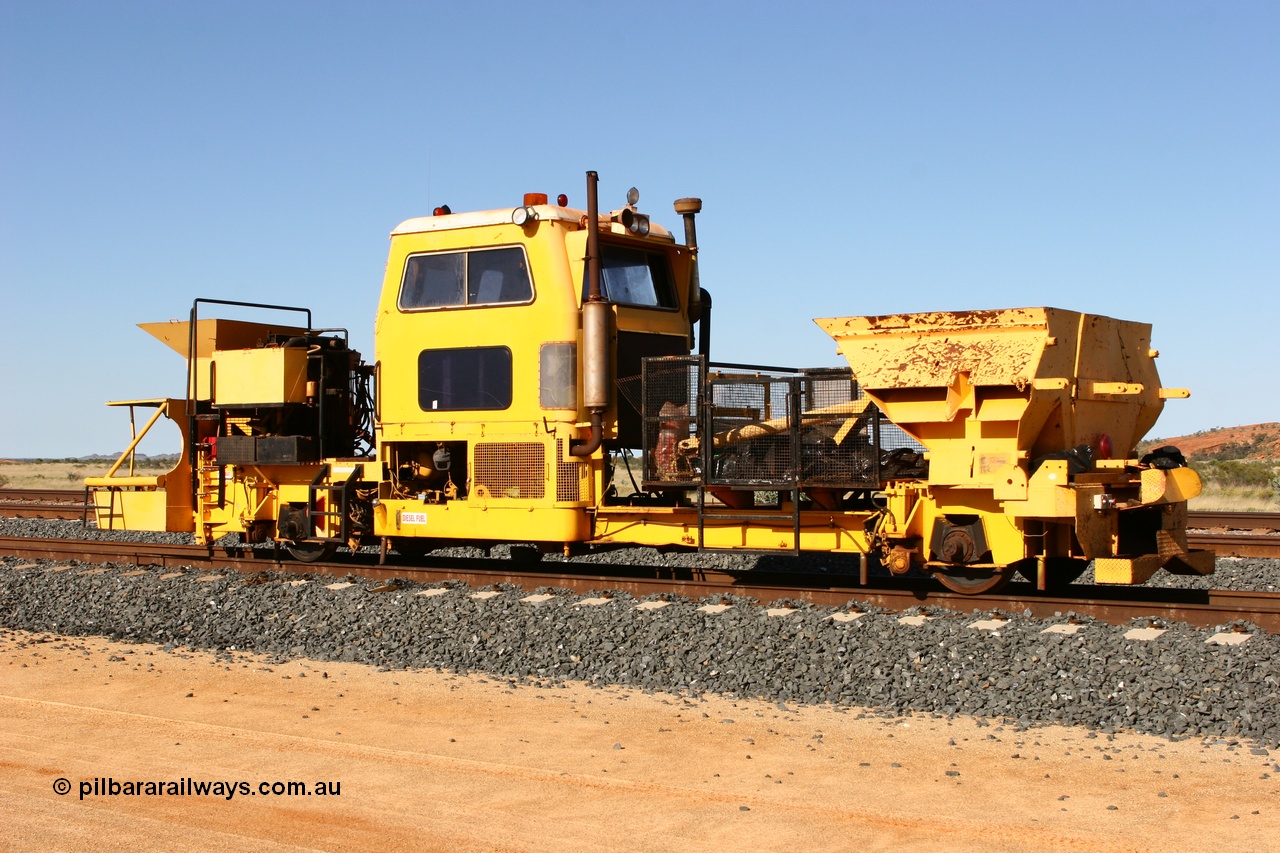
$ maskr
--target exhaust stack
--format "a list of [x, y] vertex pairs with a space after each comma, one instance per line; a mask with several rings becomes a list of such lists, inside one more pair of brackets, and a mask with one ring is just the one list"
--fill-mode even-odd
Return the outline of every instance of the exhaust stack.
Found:
[[610, 403], [609, 336], [610, 306], [601, 291], [599, 242], [598, 174], [592, 170], [587, 173], [587, 192], [588, 212], [587, 216], [586, 271], [588, 283], [587, 298], [582, 307], [583, 365], [583, 392], [584, 404], [590, 413], [591, 431], [589, 440], [584, 444], [574, 445], [570, 451], [573, 456], [583, 457], [590, 456], [600, 447], [603, 435], [603, 416]]

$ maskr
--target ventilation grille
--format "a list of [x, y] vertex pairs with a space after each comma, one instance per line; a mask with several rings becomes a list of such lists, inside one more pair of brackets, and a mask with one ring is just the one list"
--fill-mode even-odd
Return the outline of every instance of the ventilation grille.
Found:
[[247, 417], [227, 417], [225, 421], [225, 435], [232, 436], [253, 435], [254, 431], [251, 425], [251, 419]]
[[563, 439], [556, 439], [557, 452], [556, 497], [556, 502], [579, 502], [581, 498], [581, 482], [585, 466], [578, 462], [563, 462], [564, 448]]
[[477, 487], [484, 487], [492, 498], [527, 499], [542, 499], [545, 494], [546, 467], [545, 460], [545, 445], [538, 443], [486, 443], [476, 445], [474, 452], [473, 481]]

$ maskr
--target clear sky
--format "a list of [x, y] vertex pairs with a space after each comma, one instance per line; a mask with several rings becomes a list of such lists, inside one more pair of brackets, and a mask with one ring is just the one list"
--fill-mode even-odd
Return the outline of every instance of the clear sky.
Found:
[[[127, 416], [104, 401], [182, 394], [183, 360], [133, 324], [185, 316], [195, 296], [310, 306], [319, 325], [349, 327], [354, 345], [372, 359], [372, 322], [391, 227], [446, 202], [456, 211], [515, 206], [524, 192], [565, 193], [581, 207], [586, 169], [601, 173], [602, 207], [620, 207], [629, 186], [641, 189], [640, 208], [680, 233], [674, 198], [701, 196], [702, 283], [714, 294], [716, 358], [810, 367], [843, 363], [812, 317], [1048, 305], [1152, 323], [1163, 385], [1192, 388], [1191, 399], [1169, 401], [1154, 436], [1280, 419], [1280, 2], [909, 2], [842, 3], [132, 2], [0, 1], [0, 457], [72, 456], [121, 450], [128, 438]], [[143, 447], [149, 453], [176, 450], [176, 430]]]

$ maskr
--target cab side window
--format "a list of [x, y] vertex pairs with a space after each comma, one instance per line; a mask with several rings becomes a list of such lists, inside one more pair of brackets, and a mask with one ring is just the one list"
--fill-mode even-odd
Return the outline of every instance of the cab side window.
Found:
[[533, 286], [527, 260], [521, 246], [492, 249], [412, 255], [406, 261], [398, 303], [401, 311], [411, 311], [496, 304], [517, 304], [530, 302], [533, 298]]
[[418, 363], [418, 399], [420, 408], [425, 411], [502, 410], [511, 406], [513, 391], [512, 356], [510, 348], [502, 346], [424, 350], [420, 353]]

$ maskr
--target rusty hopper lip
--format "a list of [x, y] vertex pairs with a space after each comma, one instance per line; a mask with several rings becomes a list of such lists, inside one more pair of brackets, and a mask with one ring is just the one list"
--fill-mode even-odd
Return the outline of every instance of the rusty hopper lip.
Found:
[[938, 312], [816, 319], [816, 323], [835, 339], [863, 388], [889, 418], [930, 449], [936, 467], [939, 450], [971, 457], [982, 451], [1008, 453], [1023, 458], [1095, 443], [1103, 433], [1110, 437], [1116, 454], [1128, 454], [1157, 418], [1166, 396], [1185, 396], [1185, 392], [1162, 391], [1154, 364], [1155, 351], [1150, 349], [1150, 325], [1050, 307]]

